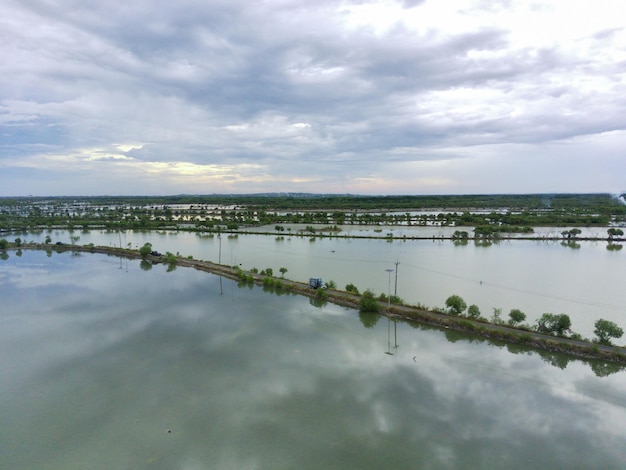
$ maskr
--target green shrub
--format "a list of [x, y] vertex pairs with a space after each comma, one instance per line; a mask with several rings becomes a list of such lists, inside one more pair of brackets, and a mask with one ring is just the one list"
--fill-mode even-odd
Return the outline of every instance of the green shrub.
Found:
[[166, 252], [166, 254], [164, 258], [164, 262], [170, 265], [175, 265], [177, 262], [177, 256], [170, 252]]
[[526, 314], [520, 310], [518, 309], [512, 309], [509, 314], [509, 323], [512, 327], [513, 326], [522, 322], [526, 319]]
[[477, 326], [473, 323], [467, 320], [460, 320], [459, 323], [460, 326], [466, 330], [473, 331], [477, 330]]
[[500, 308], [494, 308], [493, 310], [493, 314], [491, 318], [491, 322], [494, 324], [503, 324], [503, 321], [501, 317], [502, 313], [502, 309]]
[[568, 315], [564, 314], [557, 314], [545, 313], [536, 321], [536, 330], [541, 333], [563, 336], [567, 332], [571, 332], [571, 321]]
[[321, 300], [325, 300], [328, 298], [328, 294], [326, 290], [320, 288], [315, 290], [315, 297]]
[[374, 295], [370, 290], [366, 290], [362, 295], [359, 304], [359, 311], [364, 312], [369, 312], [376, 313], [380, 311], [380, 305], [376, 299]]
[[481, 314], [480, 310], [478, 306], [474, 304], [473, 304], [468, 307], [468, 315], [470, 318], [477, 319], [479, 318]]
[[[357, 287], [354, 284], [350, 283], [345, 286], [345, 290], [348, 292], [351, 292], [357, 295], [359, 295], [359, 291]], [[373, 293], [372, 294], [373, 296]]]
[[144, 258], [148, 256], [152, 250], [152, 246], [151, 243], [147, 242], [139, 249], [139, 251], [140, 255]]
[[624, 332], [623, 329], [619, 327], [616, 323], [604, 319], [600, 319], [595, 322], [594, 327], [595, 325], [594, 333], [597, 337], [599, 343], [604, 344], [611, 345], [611, 338], [621, 338]]
[[467, 306], [465, 302], [459, 295], [453, 295], [447, 298], [445, 304], [448, 309], [448, 313], [455, 315], [460, 315], [466, 310]]

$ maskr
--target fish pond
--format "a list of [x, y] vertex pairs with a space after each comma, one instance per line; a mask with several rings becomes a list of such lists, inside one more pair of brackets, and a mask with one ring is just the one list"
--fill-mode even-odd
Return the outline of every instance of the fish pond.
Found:
[[[594, 338], [594, 323], [601, 318], [612, 321], [626, 330], [626, 250], [608, 249], [609, 244], [602, 241], [583, 241], [568, 243], [546, 239], [534, 240], [508, 240], [487, 244], [455, 244], [452, 240], [440, 239], [443, 228], [389, 228], [396, 235], [391, 239], [297, 236], [299, 226], [288, 226], [289, 231], [279, 235], [194, 233], [173, 231], [113, 232], [94, 230], [87, 232], [50, 231], [21, 235], [22, 240], [43, 242], [48, 235], [52, 242], [69, 243], [71, 236], [78, 237], [77, 243], [138, 248], [148, 241], [161, 253], [170, 252], [199, 259], [261, 270], [271, 268], [275, 276], [280, 276], [280, 267], [286, 268], [285, 277], [306, 283], [310, 277], [321, 277], [327, 281], [333, 280], [340, 290], [350, 283], [362, 291], [369, 289], [376, 294], [395, 294], [409, 304], [419, 304], [432, 308], [443, 308], [449, 295], [460, 295], [468, 305], [476, 304], [484, 317], [491, 319], [494, 309], [501, 309], [505, 322], [511, 309], [519, 309], [527, 315], [526, 323], [532, 326], [543, 313], [568, 314], [572, 322], [572, 330], [587, 338]], [[341, 233], [356, 236], [376, 236], [375, 228], [348, 227]], [[549, 237], [557, 232], [557, 228], [542, 228], [538, 235]], [[426, 239], [403, 239], [402, 235], [434, 237]], [[615, 343], [622, 346], [626, 339], [621, 337]], [[621, 248], [623, 244], [615, 243], [611, 248]]]
[[294, 295], [279, 295], [259, 287], [241, 287], [232, 280], [187, 268], [174, 269], [103, 255], [11, 250], [0, 262], [0, 468], [57, 469], [294, 469], [360, 469], [405, 468], [435, 469], [586, 468], [623, 469], [626, 463], [626, 373], [620, 366], [599, 361], [585, 361], [479, 339], [467, 335], [388, 319]]

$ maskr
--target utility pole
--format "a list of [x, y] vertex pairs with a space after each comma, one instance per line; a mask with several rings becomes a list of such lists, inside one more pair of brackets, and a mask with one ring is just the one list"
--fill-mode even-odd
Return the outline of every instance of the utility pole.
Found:
[[399, 260], [396, 260], [395, 265], [396, 266], [395, 273], [395, 281], [394, 292], [394, 296], [398, 297], [397, 296], [397, 281], [398, 269], [398, 265], [400, 264]]

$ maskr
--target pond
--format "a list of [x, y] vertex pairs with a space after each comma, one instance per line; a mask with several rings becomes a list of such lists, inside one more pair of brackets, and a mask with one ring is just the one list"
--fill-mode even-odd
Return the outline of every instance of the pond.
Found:
[[[302, 237], [286, 234], [280, 236], [243, 234], [222, 236], [182, 232], [106, 232], [93, 230], [87, 233], [73, 232], [80, 237], [78, 243], [138, 248], [146, 242], [151, 242], [156, 250], [232, 265], [239, 265], [244, 269], [256, 268], [261, 269], [271, 268], [276, 276], [282, 266], [287, 269], [286, 277], [306, 283], [309, 277], [321, 277], [327, 281], [334, 280], [341, 290], [351, 282], [362, 292], [369, 288], [376, 294], [395, 293], [409, 304], [420, 304], [430, 307], [444, 307], [446, 299], [452, 294], [460, 295], [468, 305], [476, 304], [485, 318], [491, 318], [494, 308], [502, 309], [502, 317], [507, 320], [510, 309], [520, 309], [527, 314], [527, 323], [532, 324], [545, 312], [556, 314], [564, 313], [570, 316], [573, 330], [588, 338], [594, 338], [594, 323], [601, 318], [613, 321], [626, 329], [625, 251], [608, 251], [606, 242], [579, 242], [573, 248], [558, 241], [510, 240], [487, 246], [476, 246], [473, 242], [459, 246], [449, 240], [431, 239], [423, 240]], [[54, 241], [70, 242], [70, 234], [66, 231], [21, 235], [24, 241], [43, 241], [47, 235]], [[544, 228], [546, 234], [553, 229]]]
[[333, 305], [314, 305], [307, 297], [271, 294], [258, 287], [240, 287], [233, 281], [183, 267], [173, 270], [95, 254], [70, 255], [26, 250], [0, 261], [0, 417], [0, 468], [59, 469], [163, 468], [345, 469], [416, 468], [436, 469], [583, 468], [622, 469], [626, 460], [626, 371], [600, 361], [586, 362], [476, 339], [457, 333], [388, 320]]

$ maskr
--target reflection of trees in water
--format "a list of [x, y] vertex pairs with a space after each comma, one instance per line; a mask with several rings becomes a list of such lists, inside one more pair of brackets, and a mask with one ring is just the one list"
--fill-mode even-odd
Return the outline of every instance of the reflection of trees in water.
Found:
[[328, 303], [328, 301], [324, 299], [317, 297], [309, 297], [309, 303], [313, 306], [317, 308], [321, 308], [325, 307]]
[[510, 343], [506, 345], [507, 351], [513, 354], [517, 354], [532, 355], [533, 351], [529, 350], [527, 346], [524, 346], [520, 344]]
[[577, 358], [561, 353], [539, 350], [530, 350], [522, 345], [508, 344], [506, 349], [513, 354], [538, 354], [543, 362], [563, 370], [568, 366], [570, 362], [579, 361], [588, 364], [596, 376], [603, 377], [626, 370], [626, 365], [618, 363], [608, 362], [600, 360]]
[[266, 285], [264, 284], [262, 288], [263, 292], [271, 293], [276, 295], [279, 296], [292, 294], [290, 291], [285, 288], [278, 287], [274, 285]]
[[565, 369], [571, 360], [571, 358], [563, 354], [553, 353], [541, 351], [539, 354], [541, 358], [544, 362], [548, 364], [556, 367], [562, 370]]
[[606, 247], [607, 250], [612, 251], [618, 251], [622, 250], [623, 246], [622, 244], [616, 243], [608, 243]]
[[254, 283], [253, 281], [245, 280], [241, 280], [237, 282], [237, 287], [241, 288], [248, 287], [249, 291], [250, 290], [254, 287]]
[[474, 335], [468, 332], [446, 329], [445, 330], [445, 336], [447, 340], [451, 343], [455, 343], [459, 341], [464, 341], [470, 343], [483, 343], [488, 342], [492, 345], [496, 345], [501, 347], [504, 343], [500, 341], [493, 340], [485, 337]]
[[622, 364], [606, 362], [597, 360], [593, 360], [595, 361], [590, 361], [590, 365], [592, 370], [597, 377], [605, 377], [615, 373], [620, 372], [626, 370], [626, 366]]
[[373, 328], [378, 322], [381, 316], [381, 315], [377, 313], [367, 312], [359, 312], [359, 318], [361, 322], [365, 328]]
[[539, 355], [540, 359], [545, 363], [563, 370], [572, 362], [581, 362], [589, 365], [591, 369], [597, 377], [604, 377], [616, 373], [626, 371], [626, 364], [613, 362], [604, 361], [600, 359], [587, 359], [573, 356], [560, 352], [554, 352], [531, 347], [531, 346], [521, 343], [512, 343], [492, 338], [477, 336], [467, 332], [447, 329], [444, 327], [423, 324], [413, 321], [406, 321], [405, 323], [414, 329], [426, 331], [430, 331], [435, 330], [443, 332], [446, 340], [452, 343], [462, 342], [473, 343], [487, 343], [491, 346], [500, 348], [505, 347], [507, 351], [513, 354], [532, 355]]

